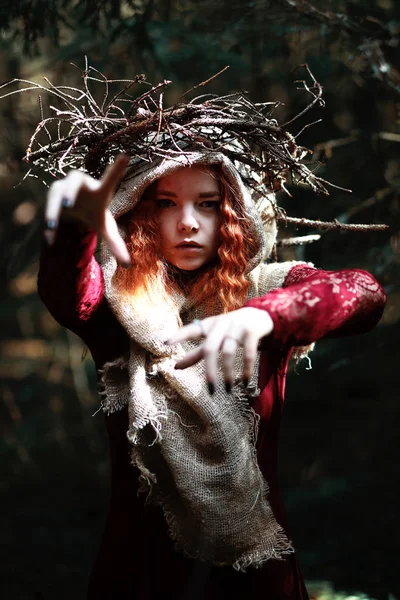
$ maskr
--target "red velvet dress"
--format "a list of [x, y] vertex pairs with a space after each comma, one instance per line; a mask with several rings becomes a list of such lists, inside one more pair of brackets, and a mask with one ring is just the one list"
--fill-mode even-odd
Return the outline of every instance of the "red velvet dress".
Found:
[[[185, 557], [173, 546], [160, 508], [144, 504], [145, 494], [138, 495], [138, 471], [129, 463], [130, 446], [126, 436], [128, 425], [127, 410], [122, 410], [105, 418], [109, 436], [112, 488], [110, 505], [104, 534], [90, 580], [88, 595], [89, 600], [157, 600], [164, 598], [195, 600], [242, 600], [259, 596], [269, 600], [306, 600], [308, 596], [293, 553], [283, 560], [268, 560], [260, 569], [250, 568], [244, 573], [237, 572], [231, 567], [216, 567]], [[246, 305], [268, 311], [274, 322], [274, 333], [263, 341], [259, 371], [260, 396], [253, 402], [253, 408], [261, 416], [257, 446], [257, 455], [260, 468], [270, 487], [269, 501], [277, 520], [289, 534], [279, 488], [277, 469], [277, 452], [278, 436], [283, 407], [286, 372], [293, 346], [307, 344], [320, 338], [365, 332], [378, 323], [385, 301], [385, 292], [370, 274], [362, 270], [321, 271], [300, 263], [291, 269], [282, 288], [250, 301]], [[61, 225], [55, 246], [43, 250], [39, 275], [39, 292], [44, 303], [57, 321], [80, 336], [89, 348], [98, 370], [106, 362], [114, 360], [128, 350], [127, 334], [110, 310], [103, 295], [103, 280], [101, 270], [93, 255], [96, 245], [96, 234], [80, 232], [78, 227], [70, 223]]]

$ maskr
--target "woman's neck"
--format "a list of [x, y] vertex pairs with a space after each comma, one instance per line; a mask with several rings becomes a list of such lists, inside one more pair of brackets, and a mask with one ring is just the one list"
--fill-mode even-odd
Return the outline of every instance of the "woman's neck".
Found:
[[180, 269], [174, 265], [168, 264], [168, 273], [171, 279], [184, 293], [188, 293], [193, 285], [204, 273], [215, 265], [217, 261], [213, 261], [195, 270], [184, 270]]

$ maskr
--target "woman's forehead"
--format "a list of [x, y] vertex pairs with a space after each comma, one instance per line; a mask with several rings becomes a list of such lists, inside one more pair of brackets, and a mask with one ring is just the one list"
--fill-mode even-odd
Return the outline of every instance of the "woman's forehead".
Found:
[[157, 191], [162, 190], [175, 190], [184, 189], [189, 186], [189, 187], [197, 189], [207, 188], [207, 190], [219, 190], [220, 183], [220, 179], [216, 170], [204, 165], [194, 165], [190, 167], [184, 167], [173, 172], [159, 179], [155, 183], [155, 187]]

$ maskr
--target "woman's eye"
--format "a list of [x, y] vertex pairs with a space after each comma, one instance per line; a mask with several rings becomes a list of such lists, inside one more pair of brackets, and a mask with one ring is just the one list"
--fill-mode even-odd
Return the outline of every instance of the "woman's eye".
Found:
[[168, 208], [174, 205], [173, 201], [169, 199], [157, 199], [156, 202], [157, 207], [162, 209], [164, 208]]
[[216, 210], [219, 209], [221, 202], [218, 200], [209, 200], [201, 202], [200, 206], [203, 208], [212, 209]]

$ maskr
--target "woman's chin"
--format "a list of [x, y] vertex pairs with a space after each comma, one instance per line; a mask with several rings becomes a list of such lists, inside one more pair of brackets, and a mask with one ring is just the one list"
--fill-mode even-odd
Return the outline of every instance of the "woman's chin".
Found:
[[189, 263], [189, 261], [181, 261], [177, 262], [167, 261], [174, 271], [188, 274], [193, 273], [193, 274], [197, 273], [201, 273], [212, 267], [215, 263], [215, 260], [209, 261], [193, 261]]
[[199, 261], [180, 261], [175, 263], [171, 263], [174, 267], [182, 271], [195, 271], [201, 268], [206, 265], [206, 261], [201, 261], [197, 260]]

